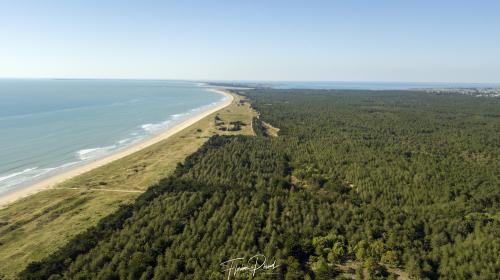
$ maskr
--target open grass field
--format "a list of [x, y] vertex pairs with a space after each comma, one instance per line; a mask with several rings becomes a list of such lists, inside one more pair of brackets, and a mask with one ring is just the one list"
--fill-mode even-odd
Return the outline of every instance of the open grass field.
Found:
[[[252, 119], [256, 114], [240, 95], [235, 95], [232, 104], [205, 118], [167, 139], [128, 156], [64, 182], [53, 189], [43, 191], [18, 201], [0, 210], [0, 280], [2, 275], [7, 279], [11, 279], [31, 261], [38, 260], [48, 255], [64, 244], [72, 237], [97, 223], [99, 219], [111, 213], [123, 204], [132, 202], [142, 191], [172, 173], [178, 162], [182, 162], [186, 156], [194, 152], [211, 136], [215, 134], [233, 135], [237, 134], [254, 135], [251, 127]], [[234, 131], [220, 130], [230, 128], [230, 122], [243, 122], [240, 130]], [[219, 120], [219, 126], [214, 120], [217, 115]]]

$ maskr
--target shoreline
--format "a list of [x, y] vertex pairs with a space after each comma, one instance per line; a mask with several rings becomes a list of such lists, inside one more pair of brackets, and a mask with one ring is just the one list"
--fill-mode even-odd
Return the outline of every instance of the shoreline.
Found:
[[63, 182], [122, 158], [139, 151], [166, 139], [199, 121], [204, 118], [228, 106], [233, 102], [234, 98], [229, 92], [223, 89], [215, 88], [209, 88], [208, 90], [225, 96], [227, 99], [213, 107], [199, 113], [167, 129], [159, 134], [117, 152], [76, 167], [42, 180], [33, 184], [8, 193], [0, 197], [0, 208], [3, 208], [21, 199], [37, 193], [41, 191], [50, 189]]

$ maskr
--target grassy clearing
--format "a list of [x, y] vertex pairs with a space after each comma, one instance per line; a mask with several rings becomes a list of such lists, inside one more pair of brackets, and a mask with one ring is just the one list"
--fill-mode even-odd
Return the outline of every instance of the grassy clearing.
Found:
[[273, 137], [277, 137], [279, 132], [279, 128], [274, 127], [270, 124], [263, 121], [261, 122], [266, 130], [267, 134]]
[[[103, 217], [114, 211], [122, 204], [131, 202], [141, 193], [113, 191], [99, 191], [95, 189], [118, 190], [143, 190], [167, 176], [173, 171], [178, 162], [182, 162], [186, 156], [194, 152], [211, 136], [215, 134], [232, 135], [236, 134], [253, 135], [251, 125], [252, 119], [256, 114], [241, 96], [235, 95], [233, 103], [227, 107], [205, 118], [167, 139], [131, 155], [76, 177], [61, 184], [55, 189], [44, 191], [21, 200], [0, 210], [0, 275], [3, 274], [9, 279], [24, 268], [29, 262], [43, 258], [65, 243], [69, 239], [89, 227], [94, 225]], [[216, 116], [227, 124], [238, 121], [243, 123], [238, 131], [222, 131], [215, 123]]]

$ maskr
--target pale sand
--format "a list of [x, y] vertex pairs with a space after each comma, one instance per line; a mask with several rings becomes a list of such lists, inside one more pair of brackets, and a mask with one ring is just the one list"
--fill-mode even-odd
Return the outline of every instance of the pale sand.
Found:
[[43, 190], [50, 189], [63, 182], [74, 177], [82, 174], [134, 153], [168, 138], [211, 114], [224, 108], [231, 104], [234, 98], [231, 94], [223, 90], [215, 89], [208, 89], [211, 91], [224, 95], [228, 98], [222, 103], [190, 118], [178, 124], [158, 135], [125, 149], [107, 156], [69, 170], [65, 172], [58, 174], [29, 186], [20, 189], [20, 190], [9, 193], [0, 197], [0, 208], [5, 206], [18, 200]]

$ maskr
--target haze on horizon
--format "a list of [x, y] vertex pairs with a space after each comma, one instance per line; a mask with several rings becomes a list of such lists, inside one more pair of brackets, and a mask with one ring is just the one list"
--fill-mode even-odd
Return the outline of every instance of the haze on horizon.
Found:
[[133, 78], [156, 79], [251, 80], [398, 81], [415, 82], [500, 82], [500, 1], [355, 1], [216, 1], [21, 1], [0, 2], [0, 78]]

